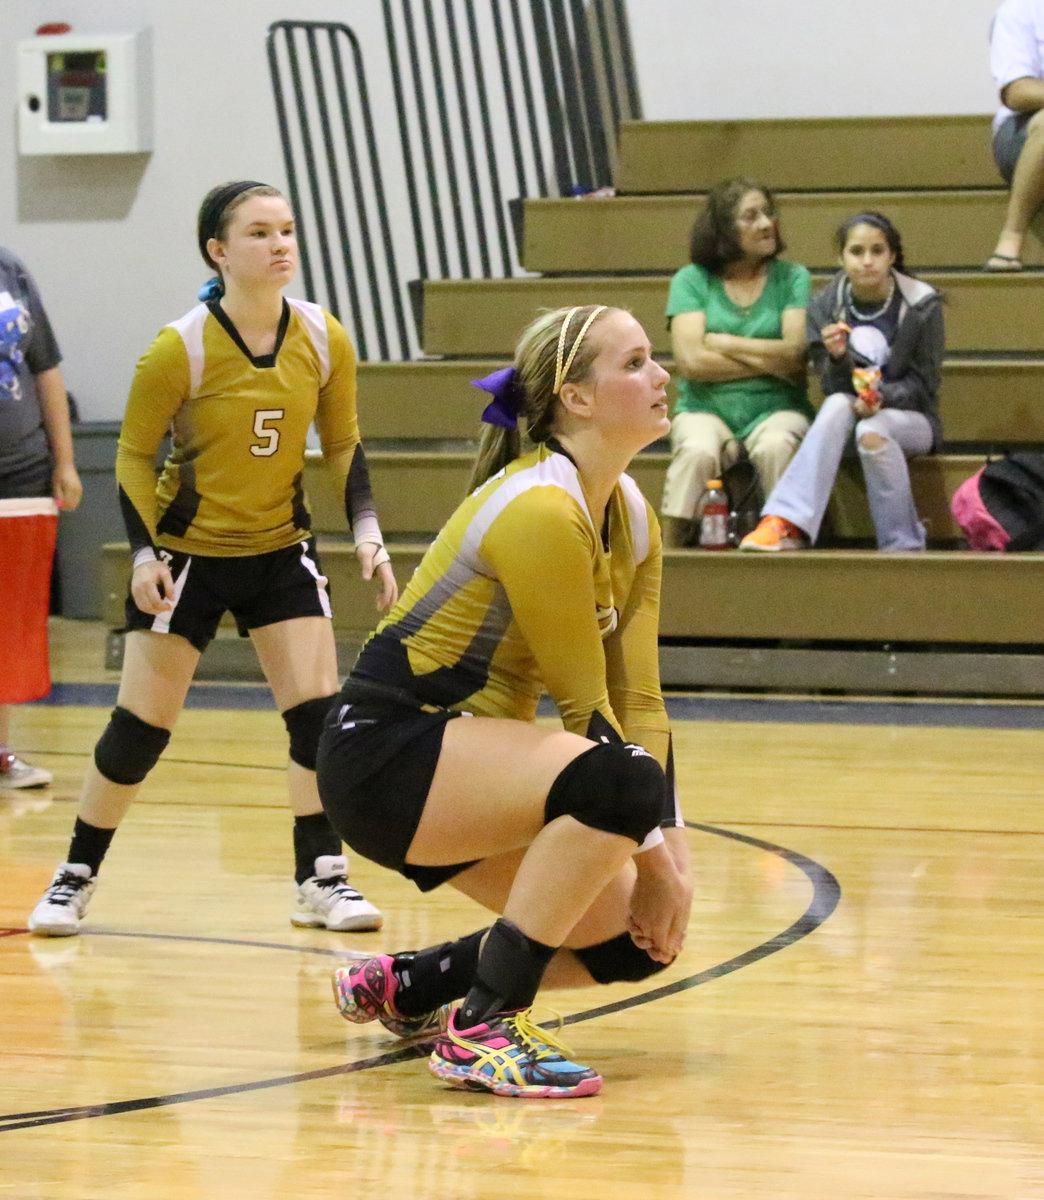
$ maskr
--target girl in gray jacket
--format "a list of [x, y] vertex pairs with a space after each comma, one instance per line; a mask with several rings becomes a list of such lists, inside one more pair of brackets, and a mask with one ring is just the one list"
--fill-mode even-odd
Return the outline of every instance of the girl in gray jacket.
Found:
[[887, 550], [924, 550], [925, 533], [914, 506], [907, 463], [912, 456], [933, 452], [941, 442], [938, 397], [944, 338], [941, 295], [931, 286], [904, 273], [902, 241], [894, 225], [879, 212], [860, 212], [844, 222], [835, 235], [843, 269], [811, 301], [808, 312], [809, 354], [827, 396], [795, 457], [765, 502], [760, 525], [739, 544], [742, 550], [774, 551], [807, 547], [816, 541], [842, 456], [853, 441], [862, 466], [878, 547]]

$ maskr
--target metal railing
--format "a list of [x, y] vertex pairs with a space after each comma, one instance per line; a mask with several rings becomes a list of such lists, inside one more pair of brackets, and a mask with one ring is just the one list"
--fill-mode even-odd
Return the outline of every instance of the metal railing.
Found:
[[[497, 277], [521, 274], [517, 242], [517, 199], [588, 192], [612, 184], [618, 121], [641, 116], [624, 0], [381, 0], [381, 33], [363, 55], [359, 37], [345, 24], [279, 20], [268, 29], [268, 56], [291, 201], [299, 221], [304, 290], [348, 326], [361, 359], [413, 357], [418, 333], [407, 317], [411, 279]], [[375, 101], [365, 68], [384, 91]]]

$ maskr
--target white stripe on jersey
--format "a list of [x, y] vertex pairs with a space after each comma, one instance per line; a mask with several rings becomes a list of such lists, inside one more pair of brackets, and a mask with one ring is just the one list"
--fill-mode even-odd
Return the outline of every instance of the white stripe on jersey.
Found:
[[[556, 486], [564, 490], [575, 500], [591, 521], [590, 513], [580, 483], [577, 470], [570, 460], [560, 453], [552, 453], [549, 457], [515, 474], [495, 488], [487, 501], [480, 507], [472, 518], [462, 540], [459, 556], [472, 571], [485, 576], [489, 573], [478, 553], [478, 549], [489, 528], [508, 504], [530, 488], [541, 486]], [[500, 479], [499, 472], [488, 483]]]
[[[459, 558], [474, 572], [485, 575], [489, 574], [478, 553], [478, 548], [493, 522], [512, 501], [532, 487], [555, 486], [562, 488], [575, 500], [587, 517], [596, 538], [600, 536], [591, 515], [575, 465], [563, 454], [554, 451], [547, 458], [519, 471], [495, 488], [488, 501], [480, 507], [472, 518], [461, 544]], [[631, 477], [625, 474], [619, 477], [630, 526], [635, 563], [643, 563], [648, 556], [651, 540], [647, 505], [644, 495]], [[501, 478], [499, 473], [483, 486]]]
[[169, 327], [175, 329], [181, 337], [187, 353], [190, 375], [189, 399], [196, 397], [202, 382], [204, 368], [203, 327], [209, 311], [205, 304], [200, 303], [178, 320], [170, 323]]
[[650, 552], [651, 536], [647, 501], [637, 484], [629, 475], [625, 474], [620, 477], [620, 484], [629, 518], [635, 562], [639, 564], [644, 562]]
[[314, 303], [293, 298], [288, 298], [288, 303], [299, 315], [319, 358], [320, 372], [320, 388], [324, 387], [329, 379], [331, 371], [328, 329], [325, 312], [322, 307]]

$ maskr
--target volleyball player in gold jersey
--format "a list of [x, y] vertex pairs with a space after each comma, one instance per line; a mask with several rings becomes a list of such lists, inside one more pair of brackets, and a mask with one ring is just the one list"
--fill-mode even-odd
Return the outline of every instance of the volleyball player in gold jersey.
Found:
[[[308, 430], [313, 421], [348, 517], [363, 577], [376, 580], [378, 610], [394, 605], [397, 589], [372, 502], [357, 420], [354, 351], [342, 326], [320, 306], [282, 296], [297, 269], [298, 253], [293, 213], [278, 189], [244, 179], [214, 188], [202, 202], [197, 225], [200, 253], [217, 275], [200, 293], [201, 304], [162, 330], [137, 367], [120, 435], [115, 475], [134, 562], [126, 613], [125, 657], [117, 703], [87, 771], [69, 853], [28, 921], [32, 933], [54, 936], [76, 935], [115, 830], [168, 741], [200, 658], [226, 610], [234, 613], [241, 635], [249, 634], [290, 736], [289, 794], [294, 823], [296, 893], [293, 924], [339, 930], [376, 929], [381, 913], [349, 885], [342, 844], [322, 810], [316, 785], [315, 756], [322, 723], [338, 680], [330, 607], [301, 484]], [[153, 464], [168, 430], [172, 447], [158, 479]]]
[[[543, 315], [523, 333], [514, 366], [482, 381], [494, 394], [472, 492], [443, 528], [393, 610], [366, 644], [328, 717], [317, 760], [320, 791], [331, 820], [352, 848], [429, 889], [447, 881], [500, 916], [491, 928], [418, 952], [373, 957], [335, 972], [335, 995], [342, 1015], [355, 1022], [378, 1020], [398, 1035], [436, 1034], [430, 1070], [452, 1086], [526, 1097], [586, 1096], [601, 1088], [599, 1074], [572, 1061], [564, 1047], [528, 1015], [538, 987], [644, 979], [672, 961], [682, 947], [691, 897], [687, 847], [674, 792], [669, 726], [659, 682], [657, 647], [662, 542], [654, 511], [625, 471], [634, 453], [669, 432], [665, 371], [652, 358], [648, 337], [630, 313], [602, 306], [584, 306]], [[564, 729], [533, 724], [543, 689], [555, 700]], [[447, 1021], [438, 1010], [463, 997]], [[520, 419], [533, 447], [522, 453]]]

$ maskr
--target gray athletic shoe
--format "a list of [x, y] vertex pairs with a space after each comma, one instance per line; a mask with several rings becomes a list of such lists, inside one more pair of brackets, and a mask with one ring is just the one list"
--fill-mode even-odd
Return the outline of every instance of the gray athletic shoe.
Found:
[[53, 778], [50, 771], [27, 763], [12, 753], [0, 754], [0, 788], [18, 789], [43, 787], [51, 784]]

